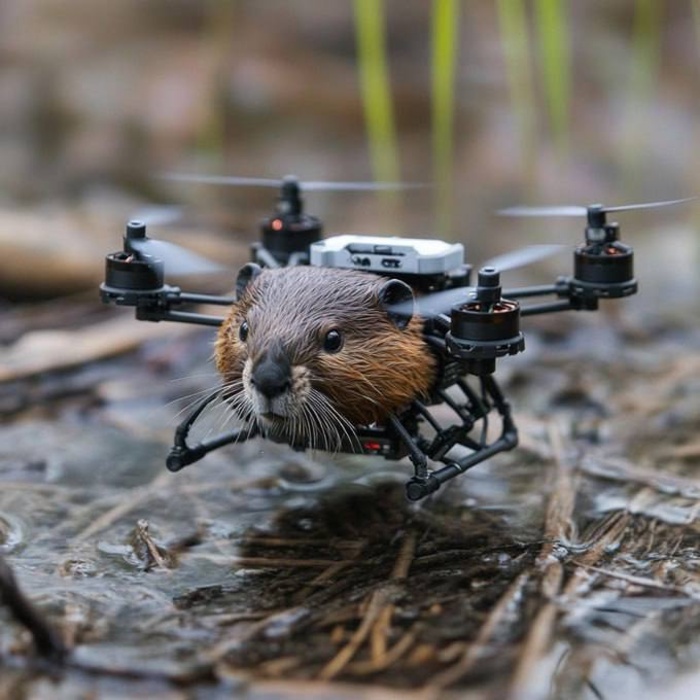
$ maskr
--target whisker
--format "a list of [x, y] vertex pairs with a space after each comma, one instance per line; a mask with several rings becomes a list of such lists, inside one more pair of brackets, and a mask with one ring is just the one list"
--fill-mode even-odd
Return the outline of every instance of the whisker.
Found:
[[174, 414], [174, 418], [177, 418], [187, 411], [191, 409], [198, 403], [206, 398], [215, 394], [221, 389], [217, 385], [216, 387], [204, 389], [187, 395], [181, 396], [168, 402], [163, 406], [166, 408], [170, 408], [174, 407], [182, 401], [186, 401], [185, 405]]
[[322, 435], [326, 451], [336, 454], [343, 448], [343, 436], [347, 439], [348, 443], [355, 448], [359, 447], [354, 425], [345, 417], [338, 410], [326, 396], [314, 388], [309, 395], [308, 402], [313, 409], [312, 414], [316, 420]]
[[[212, 389], [204, 390], [193, 395], [199, 394], [198, 398], [193, 401], [189, 401], [185, 407], [178, 412], [179, 415], [191, 409], [205, 399], [210, 399], [196, 420], [200, 425], [204, 424], [208, 429], [202, 433], [202, 438], [206, 439], [213, 434], [223, 432], [229, 423], [236, 421], [246, 422], [250, 419], [251, 409], [245, 405], [245, 394], [242, 379], [238, 378], [224, 383]], [[230, 410], [233, 405], [234, 410]]]
[[241, 380], [235, 380], [231, 382], [222, 384], [212, 387], [205, 388], [179, 397], [165, 404], [166, 407], [170, 407], [184, 400], [190, 399], [183, 408], [178, 411], [175, 415], [176, 418], [186, 411], [190, 410], [197, 403], [202, 400], [219, 392], [223, 392], [241, 383]]
[[340, 435], [334, 423], [332, 415], [330, 415], [324, 402], [320, 394], [312, 394], [310, 403], [315, 407], [314, 416], [319, 428], [320, 433], [323, 439], [323, 446], [326, 452], [336, 453], [339, 448], [338, 442]]
[[312, 438], [311, 443], [315, 449], [322, 449], [329, 452], [329, 442], [326, 427], [323, 422], [323, 415], [315, 408], [313, 400], [313, 395], [310, 395], [304, 407], [304, 410], [308, 417], [308, 421], [311, 427], [312, 433]]
[[183, 382], [191, 380], [209, 379], [213, 378], [217, 380], [220, 376], [218, 372], [213, 371], [209, 372], [189, 375], [180, 377], [170, 378], [168, 383], [174, 383]]

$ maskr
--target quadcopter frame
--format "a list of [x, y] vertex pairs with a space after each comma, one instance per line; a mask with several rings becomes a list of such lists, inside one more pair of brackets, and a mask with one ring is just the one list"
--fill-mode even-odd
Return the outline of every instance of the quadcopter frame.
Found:
[[[415, 291], [429, 293], [464, 287], [463, 298], [448, 312], [433, 315], [424, 321], [424, 338], [439, 362], [439, 373], [427, 401], [417, 400], [390, 416], [384, 425], [356, 426], [355, 437], [338, 445], [338, 451], [377, 455], [394, 460], [408, 456], [415, 470], [405, 486], [409, 500], [419, 500], [480, 462], [518, 445], [518, 435], [510, 406], [493, 376], [497, 359], [524, 350], [524, 340], [519, 328], [520, 317], [572, 310], [596, 310], [601, 299], [625, 297], [636, 292], [637, 284], [633, 276], [633, 249], [619, 242], [619, 226], [605, 222], [605, 210], [599, 206], [589, 207], [585, 243], [574, 251], [574, 275], [559, 278], [552, 284], [501, 291], [499, 271], [490, 267], [480, 269], [476, 287], [469, 287], [471, 268], [466, 265], [449, 275], [402, 275]], [[124, 250], [107, 256], [106, 282], [100, 287], [103, 302], [134, 307], [137, 320], [190, 323], [218, 327], [224, 319], [180, 308], [194, 304], [232, 305], [236, 301], [234, 297], [187, 293], [163, 282], [163, 261], [143, 253], [140, 244], [148, 241], [143, 223], [130, 221], [124, 241]], [[262, 267], [281, 267], [309, 263], [309, 246], [322, 239], [319, 220], [302, 213], [296, 184], [285, 182], [276, 214], [262, 225], [262, 242], [252, 245], [252, 259]], [[187, 440], [191, 428], [208, 404], [218, 397], [217, 393], [199, 403], [175, 431], [173, 446], [166, 460], [168, 469], [176, 472], [222, 446], [260, 436], [260, 429], [254, 424], [190, 446]], [[493, 439], [489, 434], [489, 417], [495, 412], [500, 419], [500, 434]], [[550, 300], [520, 309], [518, 298], [555, 297]], [[435, 470], [429, 469], [429, 461], [444, 465]], [[296, 443], [292, 447], [303, 451], [310, 446]], [[439, 417], [433, 408], [442, 406]], [[390, 269], [385, 274], [397, 277]]]

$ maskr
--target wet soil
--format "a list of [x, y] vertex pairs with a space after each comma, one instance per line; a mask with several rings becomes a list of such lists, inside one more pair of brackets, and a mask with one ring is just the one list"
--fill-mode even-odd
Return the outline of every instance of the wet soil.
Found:
[[[54, 698], [132, 696], [217, 698], [239, 693], [255, 697], [390, 697], [416, 692], [422, 697], [622, 697], [658, 688], [700, 658], [700, 507], [700, 337], [692, 324], [644, 317], [638, 324], [604, 316], [539, 322], [528, 336], [528, 353], [502, 362], [498, 375], [513, 402], [521, 434], [521, 448], [477, 467], [423, 503], [408, 504], [402, 489], [411, 465], [356, 457], [306, 455], [260, 441], [224, 449], [175, 475], [164, 470], [164, 458], [178, 413], [216, 382], [209, 362], [212, 333], [137, 323], [83, 303], [73, 331], [88, 336], [111, 325], [134, 338], [114, 357], [99, 350], [76, 367], [55, 350], [43, 362], [13, 354], [0, 389], [5, 421], [0, 433], [0, 547], [22, 591], [68, 652], [63, 662], [38, 649], [26, 626], [13, 619], [6, 592], [0, 634], [1, 694]], [[15, 314], [20, 337], [30, 341], [41, 313]], [[221, 430], [227, 415], [214, 410], [201, 431]]]

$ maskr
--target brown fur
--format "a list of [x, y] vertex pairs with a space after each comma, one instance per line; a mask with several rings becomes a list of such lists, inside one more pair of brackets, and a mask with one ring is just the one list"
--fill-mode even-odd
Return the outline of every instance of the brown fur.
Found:
[[[293, 267], [264, 271], [249, 285], [226, 319], [219, 333], [215, 350], [217, 368], [227, 384], [240, 379], [248, 356], [254, 361], [274, 343], [282, 344], [293, 368], [305, 369], [310, 375], [311, 384], [329, 398], [335, 408], [355, 425], [382, 422], [389, 413], [428, 393], [435, 377], [436, 361], [422, 337], [422, 321], [415, 317], [404, 331], [396, 327], [378, 303], [378, 291], [385, 279], [368, 273], [315, 267]], [[344, 337], [344, 346], [334, 355], [323, 350], [323, 339], [330, 329], [340, 330]], [[249, 335], [245, 343], [239, 339], [239, 328], [244, 319], [249, 325]]]

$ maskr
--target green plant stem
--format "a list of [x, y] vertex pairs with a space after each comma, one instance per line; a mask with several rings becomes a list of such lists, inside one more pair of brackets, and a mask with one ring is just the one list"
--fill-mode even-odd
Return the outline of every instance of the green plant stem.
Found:
[[570, 96], [570, 53], [564, 0], [537, 0], [535, 4], [535, 12], [538, 32], [540, 56], [540, 69], [542, 73], [550, 124], [558, 154], [562, 159], [566, 156], [568, 149], [569, 106]]
[[623, 176], [627, 196], [634, 197], [640, 181], [640, 160], [643, 150], [642, 145], [645, 130], [649, 128], [648, 109], [650, 98], [658, 77], [661, 17], [662, 7], [658, 0], [637, 0], [635, 7], [632, 47], [632, 59], [629, 100], [630, 104], [627, 124], [623, 141]]
[[536, 128], [534, 94], [530, 52], [525, 7], [523, 0], [498, 0], [497, 6], [501, 38], [512, 106], [518, 125], [524, 180], [527, 184], [535, 181]]
[[215, 54], [216, 66], [211, 87], [211, 96], [209, 102], [212, 110], [198, 132], [198, 149], [209, 158], [210, 164], [224, 165], [226, 153], [226, 107], [224, 103], [227, 57], [235, 26], [234, 19], [234, 0], [209, 0], [207, 9], [206, 22], [202, 39], [209, 46], [213, 46]]
[[432, 34], [432, 126], [434, 177], [436, 188], [436, 223], [438, 235], [449, 238], [452, 233], [453, 193], [453, 172], [455, 93], [455, 79], [458, 50], [460, 0], [433, 0]]
[[[400, 181], [400, 171], [396, 133], [392, 108], [390, 84], [386, 56], [386, 46], [384, 20], [384, 3], [380, 0], [354, 0], [360, 86], [363, 102], [373, 175], [377, 181]], [[378, 193], [383, 202], [385, 216], [391, 218], [394, 225], [398, 216], [398, 198], [395, 192], [388, 191]]]

